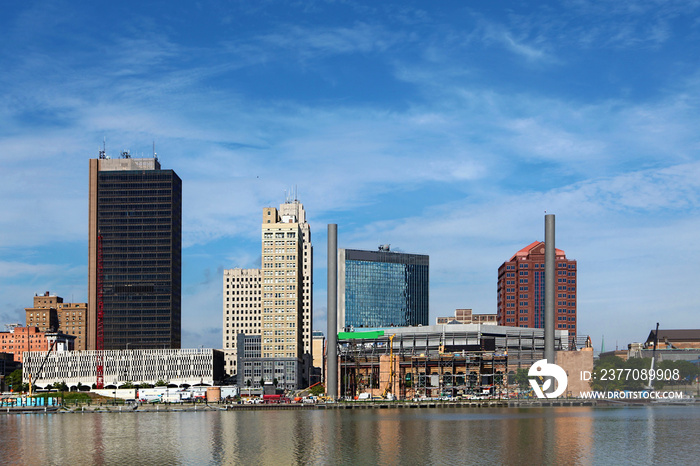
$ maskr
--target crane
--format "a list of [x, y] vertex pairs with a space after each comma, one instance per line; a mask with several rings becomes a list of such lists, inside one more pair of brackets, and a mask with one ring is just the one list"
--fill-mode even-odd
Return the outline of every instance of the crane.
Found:
[[[42, 370], [50, 354], [54, 348], [58, 340], [56, 337], [52, 343], [39, 368], [36, 373], [35, 381], [39, 379]], [[28, 375], [29, 392], [28, 393], [29, 397], [31, 397], [33, 393], [33, 385], [32, 380], [33, 378], [31, 372]]]
[[100, 389], [104, 388], [104, 365], [103, 361], [104, 345], [104, 310], [103, 287], [104, 282], [103, 267], [103, 238], [100, 232], [97, 238], [97, 306], [96, 333], [96, 376], [97, 374], [96, 388]]

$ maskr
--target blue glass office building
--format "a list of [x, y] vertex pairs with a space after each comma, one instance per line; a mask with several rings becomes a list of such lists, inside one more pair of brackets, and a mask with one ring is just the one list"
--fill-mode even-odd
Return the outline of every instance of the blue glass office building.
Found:
[[340, 249], [338, 255], [338, 295], [339, 327], [346, 328], [428, 325], [429, 313], [429, 256], [422, 255], [391, 252], [388, 247], [382, 247], [377, 251], [369, 251], [346, 249]]

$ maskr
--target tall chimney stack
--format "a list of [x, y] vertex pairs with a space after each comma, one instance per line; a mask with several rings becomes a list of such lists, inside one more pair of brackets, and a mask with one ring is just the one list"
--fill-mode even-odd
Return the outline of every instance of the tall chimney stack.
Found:
[[556, 254], [555, 243], [555, 215], [548, 213], [545, 217], [545, 290], [544, 303], [545, 301], [544, 316], [545, 354], [546, 361], [551, 364], [555, 363], [554, 343], [555, 341], [555, 278], [556, 274], [555, 265]]
[[337, 224], [328, 224], [327, 276], [327, 331], [328, 335], [327, 342], [327, 366], [326, 389], [327, 396], [334, 400], [338, 398], [338, 387], [337, 326]]

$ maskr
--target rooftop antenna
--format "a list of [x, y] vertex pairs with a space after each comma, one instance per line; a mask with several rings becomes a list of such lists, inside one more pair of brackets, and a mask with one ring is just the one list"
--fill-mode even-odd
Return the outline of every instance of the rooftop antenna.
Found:
[[102, 150], [99, 150], [99, 159], [105, 159], [107, 158], [106, 153], [106, 139], [107, 138], [103, 137], [103, 146]]
[[157, 160], [157, 154], [155, 150], [155, 141], [153, 141], [153, 158]]

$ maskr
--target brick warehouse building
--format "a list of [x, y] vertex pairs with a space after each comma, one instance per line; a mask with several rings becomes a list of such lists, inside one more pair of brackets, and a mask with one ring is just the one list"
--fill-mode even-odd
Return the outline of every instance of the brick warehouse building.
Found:
[[48, 291], [41, 295], [35, 295], [33, 301], [33, 307], [29, 308], [25, 308], [26, 316], [26, 326], [30, 327], [34, 326], [38, 327], [41, 332], [59, 331], [76, 337], [75, 344], [75, 350], [86, 350], [87, 320], [87, 303], [65, 303], [62, 297], [55, 295], [51, 295]]
[[24, 363], [23, 357], [25, 352], [48, 351], [55, 340], [59, 348], [69, 351], [74, 350], [75, 340], [75, 336], [64, 334], [60, 332], [46, 332], [40, 331], [38, 327], [32, 326], [24, 327], [12, 325], [9, 331], [5, 332], [0, 332], [0, 352], [14, 355], [14, 361]]
[[[544, 278], [545, 242], [535, 241], [519, 251], [498, 268], [497, 309], [498, 325], [516, 327], [544, 328]], [[556, 285], [555, 329], [560, 330], [566, 329], [571, 337], [576, 336], [577, 310], [577, 264], [575, 260], [567, 259], [564, 251], [557, 248], [555, 261], [556, 271], [555, 287]]]

